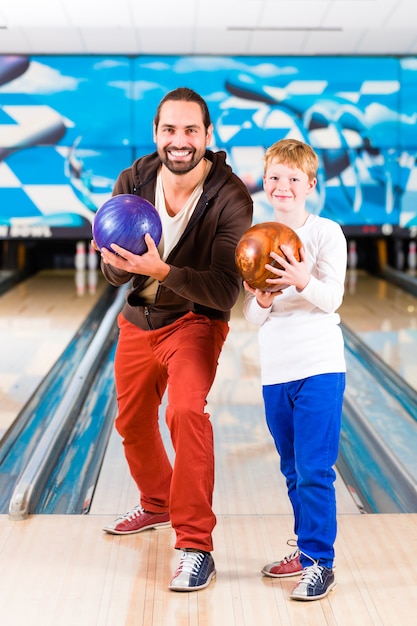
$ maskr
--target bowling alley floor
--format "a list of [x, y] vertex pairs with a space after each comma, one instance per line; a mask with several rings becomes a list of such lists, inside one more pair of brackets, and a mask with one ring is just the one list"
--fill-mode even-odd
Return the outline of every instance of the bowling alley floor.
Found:
[[417, 390], [417, 298], [385, 280], [370, 275], [363, 271], [348, 270], [346, 288], [343, 304], [339, 310], [343, 322], [365, 342], [379, 357], [405, 380], [413, 388]]
[[417, 515], [340, 515], [337, 544], [336, 587], [325, 599], [313, 602], [296, 602], [287, 598], [295, 579], [267, 579], [259, 572], [263, 564], [289, 552], [284, 540], [291, 535], [291, 519], [290, 515], [259, 515], [252, 500], [252, 508], [244, 515], [220, 515], [215, 533], [217, 577], [207, 589], [190, 593], [176, 593], [168, 590], [167, 585], [179, 559], [172, 549], [173, 532], [170, 528], [124, 537], [110, 537], [100, 531], [108, 516], [36, 516], [22, 522], [9, 522], [5, 516], [0, 518], [0, 560], [2, 575], [0, 591], [0, 623], [4, 626], [218, 626], [266, 626], [270, 624], [294, 626], [374, 626], [414, 626], [417, 597]]
[[[417, 601], [417, 514], [362, 514], [339, 473], [336, 482], [338, 509], [338, 536], [336, 542], [336, 587], [323, 601], [297, 602], [288, 598], [296, 579], [268, 579], [259, 572], [265, 563], [281, 558], [293, 550], [285, 543], [293, 537], [293, 521], [284, 483], [279, 471], [279, 460], [264, 421], [259, 373], [256, 332], [243, 318], [237, 305], [231, 323], [231, 331], [220, 360], [218, 375], [209, 398], [208, 406], [215, 433], [216, 459], [216, 481], [214, 504], [217, 520], [214, 537], [217, 576], [207, 589], [191, 593], [170, 592], [167, 586], [180, 557], [173, 548], [174, 534], [170, 527], [125, 537], [109, 536], [102, 531], [104, 524], [137, 504], [138, 495], [125, 463], [121, 442], [114, 431], [111, 435], [89, 515], [34, 515], [23, 521], [12, 521], [5, 515], [0, 516], [0, 626], [219, 626], [412, 626], [416, 623], [415, 608]], [[357, 283], [358, 306], [382, 318], [383, 299], [371, 305]], [[346, 302], [346, 317], [365, 323], [362, 312], [354, 313], [353, 292]], [[404, 318], [398, 326], [410, 325], [409, 319], [398, 301], [389, 305]], [[163, 436], [169, 450], [169, 438], [165, 424], [161, 421]]]
[[[10, 425], [69, 343], [106, 288], [106, 283], [99, 272], [75, 272], [71, 270], [44, 270], [22, 282], [0, 296], [0, 438]], [[10, 273], [4, 272], [1, 276], [5, 279], [9, 277]]]

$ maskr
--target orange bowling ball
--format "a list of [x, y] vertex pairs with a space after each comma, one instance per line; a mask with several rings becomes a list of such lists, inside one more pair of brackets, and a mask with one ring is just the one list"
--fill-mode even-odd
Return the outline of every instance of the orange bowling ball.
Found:
[[300, 261], [300, 250], [302, 243], [296, 232], [289, 227], [279, 222], [264, 222], [255, 225], [248, 229], [241, 238], [237, 246], [235, 257], [237, 267], [243, 279], [252, 287], [271, 292], [279, 291], [286, 287], [273, 285], [266, 282], [266, 278], [276, 278], [275, 274], [265, 269], [267, 263], [278, 268], [283, 268], [280, 264], [269, 256], [272, 250], [285, 259], [284, 253], [279, 249], [282, 244], [290, 247], [296, 259]]

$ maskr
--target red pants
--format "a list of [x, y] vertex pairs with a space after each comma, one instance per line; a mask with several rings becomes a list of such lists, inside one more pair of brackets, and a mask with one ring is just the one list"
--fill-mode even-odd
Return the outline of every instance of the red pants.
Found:
[[[204, 316], [189, 313], [162, 329], [144, 331], [129, 322], [121, 314], [118, 319], [120, 332], [115, 359], [115, 373], [118, 407], [116, 429], [122, 437], [127, 461], [132, 475], [139, 489], [143, 508], [151, 512], [170, 512], [171, 522], [176, 534], [175, 548], [195, 548], [206, 551], [213, 551], [212, 532], [217, 520], [212, 510], [212, 498], [214, 486], [214, 456], [213, 433], [209, 414], [205, 413], [206, 400], [217, 370], [218, 359], [229, 329], [228, 322], [208, 319]], [[168, 384], [168, 399], [166, 419], [175, 453], [174, 467], [169, 460], [160, 434], [158, 410]]]

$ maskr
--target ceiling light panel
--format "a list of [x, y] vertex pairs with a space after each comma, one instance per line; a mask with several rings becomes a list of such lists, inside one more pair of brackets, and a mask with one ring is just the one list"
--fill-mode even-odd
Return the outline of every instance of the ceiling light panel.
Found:
[[9, 29], [17, 27], [45, 27], [68, 26], [68, 21], [65, 12], [61, 3], [54, 0], [36, 0], [36, 2], [28, 0], [1, 0], [1, 11], [7, 23]]
[[[65, 7], [65, 11], [71, 24], [80, 27], [100, 28], [117, 27], [132, 27], [132, 18], [131, 7], [134, 5], [128, 0], [114, 0], [110, 2], [103, 2], [103, 0], [66, 0], [60, 3]], [[143, 1], [138, 3], [144, 11]], [[160, 7], [160, 14], [162, 12]]]
[[393, 6], [398, 3], [398, 0], [380, 0], [377, 8], [374, 2], [360, 2], [356, 0], [339, 0], [336, 2], [332, 2], [323, 18], [323, 25], [329, 25], [337, 22], [343, 24], [345, 28], [375, 28], [381, 26], [384, 22], [388, 14], [392, 12]]
[[163, 30], [168, 29], [194, 27], [196, 23], [198, 1], [194, 0], [172, 0], [162, 3], [159, 1], [155, 0], [147, 3], [145, 11], [143, 2], [138, 2], [132, 1], [131, 6], [133, 21], [136, 27], [143, 28], [149, 26]]

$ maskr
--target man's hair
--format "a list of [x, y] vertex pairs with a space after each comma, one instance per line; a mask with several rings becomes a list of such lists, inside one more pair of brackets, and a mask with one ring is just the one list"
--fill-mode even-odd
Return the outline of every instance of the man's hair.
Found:
[[286, 165], [295, 167], [307, 174], [310, 181], [316, 176], [319, 164], [319, 160], [317, 155], [310, 145], [294, 139], [284, 139], [275, 143], [266, 150], [264, 157], [264, 174], [271, 163], [282, 163]]
[[168, 101], [174, 101], [195, 102], [200, 106], [202, 113], [204, 126], [207, 130], [211, 124], [210, 114], [205, 100], [196, 92], [186, 87], [180, 87], [166, 94], [160, 102], [156, 111], [154, 122], [155, 129], [157, 129], [159, 122], [162, 105]]

